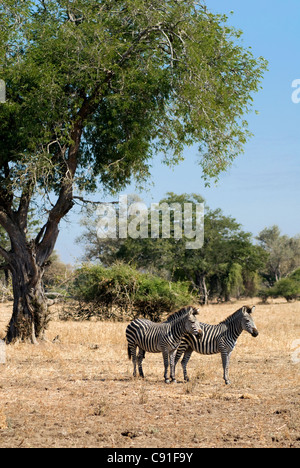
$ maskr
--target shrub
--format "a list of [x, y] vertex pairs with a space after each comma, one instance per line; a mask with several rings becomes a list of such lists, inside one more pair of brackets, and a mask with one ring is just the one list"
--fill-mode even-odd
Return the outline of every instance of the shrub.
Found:
[[277, 282], [273, 287], [268, 290], [260, 291], [260, 295], [265, 302], [269, 296], [275, 298], [279, 297], [283, 297], [289, 302], [298, 299], [300, 296], [300, 268], [292, 274], [287, 278], [285, 278]]
[[195, 298], [189, 290], [189, 283], [171, 283], [159, 277], [141, 272], [130, 266], [123, 264], [117, 264], [109, 268], [98, 266], [85, 265], [77, 270], [75, 279], [72, 286], [72, 294], [79, 302], [79, 306], [72, 318], [87, 319], [94, 317], [101, 319], [110, 319], [121, 320], [125, 318], [134, 318], [138, 316], [146, 317], [154, 321], [160, 321], [163, 314], [172, 312], [174, 310], [190, 303], [196, 302]]
[[300, 268], [299, 268], [293, 272], [290, 276], [289, 278], [295, 281], [300, 283]]
[[273, 297], [284, 297], [287, 301], [291, 301], [297, 299], [300, 294], [300, 282], [295, 281], [291, 278], [281, 279], [278, 283], [275, 284], [273, 288], [271, 288], [270, 295]]

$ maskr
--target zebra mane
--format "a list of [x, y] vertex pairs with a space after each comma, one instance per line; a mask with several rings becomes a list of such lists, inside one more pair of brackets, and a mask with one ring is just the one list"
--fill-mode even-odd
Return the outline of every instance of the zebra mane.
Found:
[[189, 307], [185, 307], [174, 313], [169, 316], [165, 322], [166, 323], [168, 323], [176, 320], [182, 318], [187, 315], [191, 312], [191, 310], [193, 311], [193, 315], [197, 315], [198, 314], [198, 310], [195, 308], [191, 306], [187, 306]]
[[[219, 323], [223, 323], [227, 324], [232, 322], [239, 318], [242, 318], [243, 314], [242, 315], [243, 308], [244, 307], [240, 308], [240, 309], [229, 316], [224, 320], [221, 322]], [[249, 309], [251, 310], [250, 307]]]

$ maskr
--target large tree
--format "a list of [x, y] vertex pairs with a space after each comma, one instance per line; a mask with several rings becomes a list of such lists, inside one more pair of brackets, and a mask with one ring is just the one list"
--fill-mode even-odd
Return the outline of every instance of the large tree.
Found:
[[282, 279], [287, 277], [300, 266], [300, 234], [294, 237], [290, 237], [282, 234], [278, 226], [274, 225], [261, 231], [258, 236], [257, 239], [260, 245], [268, 255], [268, 259], [265, 270], [263, 274], [267, 286], [271, 288], [274, 284]]
[[[0, 247], [0, 252], [12, 274], [14, 297], [13, 315], [8, 328], [7, 340], [28, 339], [35, 342], [42, 337], [48, 320], [42, 284], [45, 263], [53, 251], [59, 231], [59, 222], [74, 206], [74, 196], [83, 190], [92, 191], [99, 185], [109, 191], [118, 191], [135, 178], [142, 183], [148, 178], [152, 155], [159, 151], [167, 164], [179, 163], [185, 146], [198, 143], [200, 148], [200, 159], [205, 179], [217, 178], [241, 151], [249, 135], [244, 115], [250, 110], [253, 92], [257, 91], [266, 65], [262, 58], [257, 58], [238, 41], [241, 33], [228, 26], [225, 16], [210, 13], [202, 2], [191, 0], [7, 0], [0, 5], [0, 55], [1, 77], [6, 81], [7, 103], [0, 106], [0, 224], [6, 231], [10, 241], [10, 248]], [[36, 237], [30, 237], [27, 232], [27, 222], [30, 205], [37, 200], [41, 209], [40, 218], [44, 220]]]

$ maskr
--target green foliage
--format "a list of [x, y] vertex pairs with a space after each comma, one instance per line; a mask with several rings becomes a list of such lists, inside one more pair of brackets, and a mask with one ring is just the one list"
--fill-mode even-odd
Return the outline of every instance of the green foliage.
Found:
[[226, 292], [227, 296], [233, 295], [234, 297], [238, 298], [243, 294], [244, 290], [244, 284], [243, 277], [242, 273], [243, 269], [242, 265], [237, 263], [233, 263], [230, 268], [228, 274], [228, 275], [225, 281]]
[[300, 282], [300, 268], [299, 268], [293, 272], [290, 276], [290, 279], [294, 280], [292, 281]]
[[261, 297], [266, 300], [269, 297], [277, 298], [279, 297], [283, 297], [289, 302], [298, 299], [300, 296], [300, 267], [292, 274], [287, 278], [282, 279], [276, 283], [273, 287], [267, 290], [264, 290], [260, 292]]
[[300, 264], [300, 236], [290, 237], [286, 235], [282, 235], [279, 227], [275, 225], [269, 228], [265, 228], [258, 236], [257, 239], [260, 245], [267, 254], [267, 260], [266, 267], [263, 274], [267, 286], [274, 286], [277, 281], [290, 275]]
[[[190, 281], [200, 298], [206, 301], [206, 289], [210, 299], [219, 298], [228, 300], [231, 294], [238, 293], [238, 288], [242, 294], [242, 274], [255, 271], [263, 264], [263, 253], [261, 249], [252, 245], [251, 234], [243, 231], [240, 224], [230, 216], [225, 216], [220, 209], [210, 210], [206, 205], [204, 220], [204, 244], [201, 249], [191, 250], [186, 249], [186, 241], [184, 237], [178, 241], [173, 238], [165, 240], [160, 240], [160, 244], [156, 244], [156, 240], [140, 240], [140, 249], [128, 241], [129, 247], [125, 258], [129, 259], [132, 254], [136, 258], [139, 253], [140, 266], [152, 264], [164, 269], [168, 268], [173, 280], [179, 280]], [[202, 196], [185, 194], [181, 195], [170, 193], [162, 202], [183, 204], [188, 202], [193, 203], [199, 203], [203, 201]], [[148, 246], [152, 244], [152, 251]], [[146, 249], [148, 255], [144, 255]]]
[[158, 150], [164, 153], [167, 165], [181, 160], [184, 147], [196, 143], [200, 146], [201, 161], [205, 178], [217, 178], [240, 152], [249, 135], [244, 116], [251, 109], [252, 93], [257, 91], [266, 67], [264, 59], [254, 57], [250, 50], [240, 46], [241, 32], [228, 26], [226, 16], [211, 14], [202, 3], [191, 0], [184, 1], [104, 0], [47, 0], [41, 1], [9, 0], [0, 4], [1, 22], [4, 41], [0, 40], [2, 76], [7, 85], [8, 101], [0, 109], [0, 176], [7, 172], [7, 163], [15, 163], [10, 174], [18, 186], [22, 186], [22, 174], [43, 186], [58, 190], [60, 185], [74, 140], [73, 130], [77, 125], [82, 135], [76, 158], [77, 167], [76, 180], [78, 187], [93, 190], [100, 179], [103, 187], [113, 191], [123, 188], [134, 176], [142, 181], [148, 176], [151, 156]]
[[124, 316], [131, 318], [139, 316], [145, 317], [155, 321], [161, 321], [162, 314], [171, 312], [187, 304], [195, 302], [195, 297], [190, 293], [188, 284], [184, 283], [171, 283], [159, 277], [143, 273], [132, 267], [124, 264], [117, 264], [109, 268], [98, 266], [86, 265], [78, 270], [72, 288], [72, 295], [80, 302], [80, 306], [76, 313], [78, 318], [83, 318], [98, 317], [99, 319], [112, 318], [119, 320], [124, 318]]
[[[205, 227], [204, 245], [201, 249], [187, 250], [186, 245], [187, 239], [184, 235], [184, 221], [182, 225], [182, 239], [174, 239], [174, 222], [171, 218], [171, 239], [130, 239], [111, 239], [105, 240], [97, 239], [96, 232], [96, 225], [89, 219], [85, 221], [86, 231], [81, 240], [84, 244], [88, 244], [87, 259], [92, 260], [99, 260], [108, 265], [118, 260], [135, 264], [140, 268], [149, 271], [174, 281], [188, 281], [200, 299], [204, 301], [215, 298], [229, 300], [231, 295], [237, 297], [245, 293], [254, 296], [259, 288], [258, 271], [264, 267], [267, 254], [261, 247], [253, 245], [250, 233], [244, 232], [238, 222], [230, 216], [225, 216], [220, 209], [211, 210], [206, 206], [204, 219]], [[192, 194], [177, 195], [173, 193], [169, 193], [159, 204], [166, 202], [169, 206], [176, 203], [182, 207], [182, 212], [185, 203], [202, 203], [203, 199], [200, 195]], [[195, 222], [195, 209], [193, 215], [193, 222]]]

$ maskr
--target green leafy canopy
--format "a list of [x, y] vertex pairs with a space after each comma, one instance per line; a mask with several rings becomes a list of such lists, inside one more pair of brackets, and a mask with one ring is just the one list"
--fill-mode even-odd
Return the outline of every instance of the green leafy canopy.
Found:
[[205, 179], [217, 179], [241, 151], [250, 134], [244, 116], [251, 108], [253, 92], [257, 91], [266, 67], [265, 59], [254, 57], [250, 50], [243, 47], [239, 40], [241, 33], [228, 26], [226, 16], [212, 14], [202, 2], [173, 0], [9, 0], [0, 5], [1, 39], [1, 78], [6, 80], [8, 100], [6, 104], [0, 106], [0, 177], [5, 184], [13, 179], [20, 187], [27, 177], [45, 187], [58, 190], [69, 166], [79, 189], [94, 190], [98, 182], [109, 191], [116, 191], [124, 187], [133, 177], [142, 182], [149, 177], [150, 162], [155, 152], [162, 152], [166, 164], [174, 164], [182, 159], [183, 150], [187, 145], [198, 144]]

